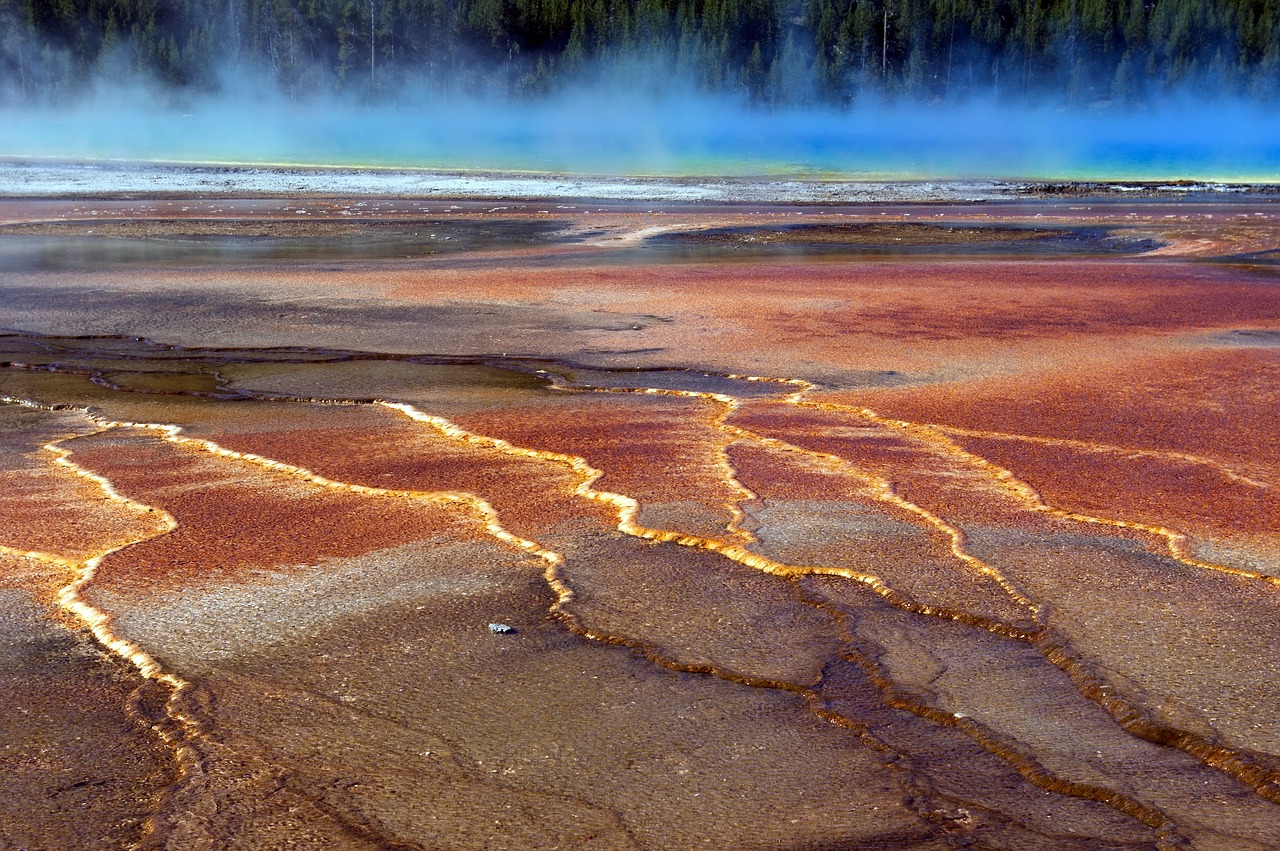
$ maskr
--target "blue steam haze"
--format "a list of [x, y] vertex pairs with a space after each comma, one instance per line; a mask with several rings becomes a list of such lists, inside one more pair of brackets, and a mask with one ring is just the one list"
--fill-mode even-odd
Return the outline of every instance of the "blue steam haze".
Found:
[[620, 175], [703, 175], [875, 179], [1036, 179], [1280, 181], [1280, 115], [1251, 103], [1198, 103], [1185, 99], [1129, 112], [1001, 105], [992, 101], [963, 104], [868, 103], [843, 109], [767, 110], [696, 95], [641, 96], [596, 90], [535, 102], [453, 99], [407, 106], [365, 106], [341, 102], [292, 103], [282, 98], [220, 98], [162, 107], [141, 94], [90, 100], [72, 108], [0, 110], [0, 156], [176, 162], [406, 167], [447, 170], [490, 170]]

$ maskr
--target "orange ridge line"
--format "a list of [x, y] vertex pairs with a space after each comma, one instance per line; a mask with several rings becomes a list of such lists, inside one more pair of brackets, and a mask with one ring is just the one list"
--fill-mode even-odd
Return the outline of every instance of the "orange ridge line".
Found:
[[879, 476], [859, 469], [846, 459], [833, 454], [805, 448], [780, 439], [761, 435], [745, 428], [730, 425], [726, 427], [736, 431], [745, 439], [756, 442], [761, 445], [816, 458], [830, 466], [834, 466], [865, 482], [873, 488], [876, 498], [920, 518], [925, 524], [947, 537], [951, 555], [978, 573], [989, 578], [1016, 603], [1038, 617], [1042, 607], [1030, 598], [998, 570], [965, 550], [966, 536], [962, 530], [930, 511], [898, 494], [892, 482]]
[[[387, 407], [401, 411], [412, 419], [430, 423], [446, 435], [472, 443], [486, 444], [508, 454], [519, 455], [566, 464], [585, 477], [575, 490], [581, 496], [613, 505], [619, 515], [618, 528], [625, 533], [657, 540], [668, 540], [688, 546], [696, 546], [715, 551], [749, 566], [766, 569], [762, 564], [753, 562], [762, 557], [736, 546], [688, 535], [645, 528], [634, 521], [639, 504], [632, 498], [591, 487], [603, 474], [580, 457], [516, 447], [502, 439], [483, 437], [466, 431], [442, 418], [424, 414], [410, 406], [394, 403], [376, 402]], [[160, 429], [167, 439], [177, 443], [197, 444], [208, 450], [231, 457], [238, 457], [300, 474], [308, 474], [312, 481], [329, 486], [348, 488], [356, 492], [408, 495], [412, 493], [419, 497], [435, 498], [447, 502], [468, 502], [474, 505], [478, 503], [487, 508], [486, 526], [492, 531], [506, 532], [497, 522], [497, 513], [485, 502], [476, 497], [473, 502], [469, 495], [453, 495], [461, 499], [453, 499], [444, 492], [395, 492], [332, 481], [300, 468], [245, 453], [236, 453], [211, 442], [180, 436], [180, 427], [159, 424], [127, 423], [111, 423], [112, 427], [116, 426]], [[555, 567], [564, 560], [558, 554], [542, 549], [536, 544], [506, 533], [510, 540], [499, 535], [500, 539], [515, 543], [548, 561], [547, 579], [559, 596], [557, 607], [564, 616], [563, 604], [572, 600], [573, 592], [559, 580]], [[842, 569], [797, 568], [765, 559], [774, 569], [766, 571], [789, 577], [817, 573], [831, 573], [867, 583], [867, 575], [855, 576], [855, 572]], [[737, 401], [721, 394], [699, 394], [692, 391], [663, 391], [653, 389], [642, 392], [666, 392], [672, 395], [707, 396], [722, 401]], [[726, 429], [735, 429], [745, 437], [782, 445], [782, 441], [754, 435], [744, 429], [722, 423]], [[850, 466], [845, 459], [795, 447], [791, 447], [796, 451], [829, 458], [845, 466]], [[613, 643], [627, 640], [596, 634], [583, 630], [583, 636]], [[952, 536], [953, 551], [963, 546], [962, 532], [954, 531], [962, 537]], [[907, 502], [891, 492], [891, 486], [886, 481], [892, 501]], [[779, 383], [799, 384], [798, 381], [778, 380]], [[934, 516], [920, 509], [922, 518]], [[799, 397], [804, 391], [798, 391], [787, 398]], [[725, 672], [708, 671], [719, 675]]]
[[[740, 400], [734, 397], [718, 393], [660, 388], [647, 388], [581, 387], [552, 384], [549, 389], [571, 393], [608, 393], [642, 395], [662, 395], [683, 398], [691, 398], [718, 404], [722, 410], [708, 423], [713, 430], [726, 431], [727, 419], [740, 407]], [[717, 444], [717, 462], [723, 471], [722, 480], [741, 494], [740, 499], [723, 503], [732, 517], [725, 529], [748, 544], [757, 542], [755, 535], [741, 526], [748, 516], [741, 510], [741, 503], [758, 499], [758, 495], [739, 480], [736, 471], [728, 457], [728, 448], [736, 440]]]
[[[515, 446], [506, 440], [471, 433], [442, 417], [423, 413], [410, 405], [377, 400], [372, 402], [433, 426], [448, 437], [513, 455], [564, 464], [584, 477], [573, 492], [585, 498], [610, 505], [619, 513], [618, 531], [637, 537], [710, 550], [751, 568], [788, 578], [810, 575], [835, 575], [864, 584], [892, 604], [918, 614], [941, 617], [973, 625], [1016, 640], [1027, 641], [1045, 650], [1046, 656], [1080, 683], [1086, 676], [1075, 661], [1067, 657], [1060, 646], [1042, 647], [1050, 638], [1043, 628], [1031, 632], [967, 613], [915, 603], [873, 575], [843, 568], [785, 565], [731, 543], [667, 530], [650, 529], [636, 522], [640, 505], [634, 498], [591, 487], [605, 474], [579, 456]], [[897, 494], [889, 481], [860, 470], [842, 457], [804, 448], [727, 423], [727, 418], [738, 405], [738, 400], [725, 394], [655, 388], [582, 388], [590, 391], [646, 394], [709, 399], [727, 407], [719, 422], [724, 431], [758, 443], [810, 455], [849, 470], [852, 474], [876, 486], [881, 499], [917, 515], [950, 538], [953, 555], [983, 573], [1007, 582], [999, 571], [964, 550], [965, 537], [961, 530]], [[1253, 764], [1239, 752], [1206, 743], [1191, 734], [1164, 725], [1139, 722], [1140, 709], [1123, 699], [1112, 697], [1103, 704], [1123, 727], [1152, 741], [1175, 745], [1251, 786], [1266, 798], [1275, 800], [1273, 772]], [[596, 641], [631, 646], [657, 664], [664, 664], [652, 649], [632, 640], [590, 631], [566, 607], [576, 595], [559, 574], [564, 557], [507, 532], [497, 521], [497, 511], [479, 497], [460, 495], [477, 501], [494, 535], [542, 557], [548, 564], [543, 576], [558, 598], [552, 610], [577, 634]], [[841, 405], [803, 402], [801, 397], [814, 385], [802, 380], [739, 376], [741, 380], [767, 381], [801, 388], [784, 399], [791, 404], [851, 411], [908, 431], [928, 428], [880, 417], [870, 410]], [[1022, 488], [1039, 500], [1035, 490], [1002, 468], [955, 445], [944, 437], [937, 443], [995, 473], [1007, 487]], [[1042, 623], [1041, 608], [1010, 584], [1002, 588], [1033, 613], [1035, 622]], [[1115, 525], [1128, 523], [1078, 515], [1045, 506], [1043, 510], [1071, 519]], [[745, 675], [715, 669], [704, 672], [752, 684]], [[1140, 524], [1128, 524], [1130, 528], [1146, 529]]]
[[[468, 506], [478, 514], [487, 532], [497, 539], [549, 562], [544, 577], [559, 599], [552, 610], [561, 610], [575, 596], [555, 570], [564, 557], [510, 532], [498, 523], [498, 512], [487, 501], [475, 495], [457, 492], [400, 491], [335, 481], [305, 468], [257, 455], [228, 449], [213, 441], [184, 435], [180, 425], [108, 420], [87, 409], [50, 405], [16, 397], [0, 395], [0, 401], [40, 410], [57, 411], [76, 410], [101, 427], [97, 435], [114, 428], [156, 431], [163, 440], [223, 457], [244, 461], [278, 472], [296, 476], [317, 485], [372, 496], [392, 496], [407, 499]], [[165, 669], [138, 645], [110, 631], [111, 616], [85, 602], [79, 594], [95, 577], [97, 567], [107, 556], [158, 535], [129, 542], [103, 552], [80, 564], [51, 555], [46, 561], [78, 569], [77, 578], [58, 593], [59, 605], [87, 627], [96, 641], [113, 654], [130, 664], [146, 679], [163, 684], [171, 691], [164, 710], [183, 732], [177, 732], [153, 725], [152, 729], [173, 752], [178, 762], [181, 781], [203, 772], [201, 758], [192, 741], [206, 736], [203, 723], [180, 706], [192, 683]], [[179, 526], [173, 515], [121, 495], [107, 478], [69, 461], [70, 451], [48, 444], [44, 448], [56, 454], [55, 462], [98, 485], [109, 498], [143, 512], [158, 512], [167, 527], [161, 534], [166, 534]], [[45, 554], [0, 547], [0, 554], [39, 558]], [[146, 834], [157, 833], [156, 813], [147, 819]], [[610, 637], [584, 632], [585, 636], [606, 642]]]
[[[601, 392], [638, 393], [710, 399], [727, 407], [716, 427], [744, 439], [786, 451], [809, 455], [841, 468], [872, 486], [878, 499], [920, 518], [927, 525], [948, 538], [952, 555], [978, 573], [992, 579], [1014, 602], [1036, 614], [1041, 608], [993, 566], [971, 554], [965, 548], [966, 539], [962, 530], [921, 506], [902, 497], [889, 480], [860, 469], [846, 459], [836, 455], [804, 448], [777, 438], [766, 437], [746, 428], [728, 423], [729, 416], [740, 407], [740, 400], [725, 394], [700, 391], [662, 389], [590, 388]], [[725, 377], [746, 381], [795, 386], [801, 388], [783, 398], [787, 401], [796, 400], [815, 385], [801, 379], [776, 378], [734, 374]]]
[[[1124, 730], [1151, 742], [1176, 747], [1245, 784], [1265, 799], [1280, 803], [1280, 773], [1250, 758], [1247, 750], [1237, 750], [1212, 743], [1190, 732], [1150, 719], [1140, 707], [1113, 692], [1105, 683], [1086, 671], [1081, 663], [1051, 636], [1038, 605], [1031, 609], [1040, 628], [1032, 632], [1002, 633], [1018, 640], [1028, 640], [1052, 663], [1068, 674], [1084, 696], [1103, 707]], [[831, 403], [805, 402], [802, 396], [816, 386], [801, 379], [772, 379], [739, 375], [740, 379], [785, 384], [801, 388], [783, 398], [786, 403], [821, 410], [848, 411], [916, 436], [982, 468], [1036, 510], [1069, 520], [1138, 530], [1164, 537], [1173, 557], [1189, 565], [1280, 585], [1280, 579], [1193, 559], [1185, 550], [1186, 536], [1174, 530], [1127, 521], [1093, 517], [1056, 508], [1045, 503], [1035, 489], [1008, 470], [964, 449], [925, 425], [882, 417], [868, 408]], [[726, 424], [750, 439], [817, 457], [849, 468], [856, 475], [873, 482], [879, 479], [856, 469], [844, 458], [788, 444], [778, 439], [754, 435], [749, 430]], [[963, 532], [938, 519], [953, 531], [953, 552], [963, 547]]]
[[1005, 489], [1019, 498], [1032, 510], [1070, 521], [1136, 531], [1163, 539], [1168, 553], [1174, 560], [1199, 569], [1280, 586], [1280, 577], [1198, 559], [1190, 551], [1186, 534], [1168, 527], [1127, 520], [1101, 517], [1060, 508], [1047, 503], [1033, 486], [1016, 476], [1012, 471], [966, 449], [955, 442], [940, 427], [883, 417], [869, 408], [831, 403], [797, 402], [800, 406], [831, 410], [847, 410], [876, 422], [904, 432], [941, 448], [946, 452], [986, 471]]
[[[184, 436], [182, 427], [169, 424], [106, 420], [83, 408], [82, 413], [105, 429], [116, 428], [156, 431], [163, 440], [223, 457], [244, 461], [275, 471], [295, 476], [320, 486], [373, 496], [390, 496], [447, 504], [465, 505], [476, 511], [489, 534], [501, 541], [549, 562], [546, 578], [558, 596], [557, 608], [572, 600], [573, 593], [553, 571], [563, 561], [563, 557], [529, 540], [516, 536], [500, 525], [496, 509], [480, 497], [465, 493], [394, 490], [341, 482], [324, 477], [311, 470], [254, 454], [234, 451], [209, 440]], [[175, 674], [163, 670], [157, 661], [135, 644], [117, 636], [109, 630], [110, 616], [82, 601], [78, 593], [92, 581], [98, 565], [106, 556], [146, 539], [141, 539], [99, 554], [86, 563], [77, 579], [59, 593], [59, 604], [88, 626], [100, 644], [135, 667], [144, 677], [164, 684], [172, 690], [165, 711], [196, 737], [203, 735], [203, 727], [199, 720], [182, 711], [177, 703], [192, 685]], [[60, 449], [61, 455], [56, 462], [95, 482], [112, 498], [143, 511], [156, 510], [119, 494], [106, 478], [80, 467], [67, 459], [69, 451]], [[44, 410], [67, 410], [11, 397], [0, 397], [0, 402], [9, 401]], [[165, 743], [179, 749], [191, 746], [157, 729]], [[171, 514], [161, 511], [170, 532], [179, 525]], [[187, 762], [200, 760], [193, 750]]]
[[919, 423], [918, 425], [929, 427], [945, 434], [990, 439], [1033, 443], [1110, 454], [1124, 455], [1134, 457], [1168, 458], [1183, 462], [1189, 465], [1211, 467], [1229, 479], [1259, 489], [1271, 489], [1271, 483], [1257, 480], [1238, 472], [1223, 462], [1204, 456], [1176, 451], [1135, 448], [1069, 438], [1059, 438], [966, 428], [936, 423]]
[[[1042, 628], [1031, 633], [1031, 643], [1053, 664], [1065, 672], [1085, 697], [1100, 705], [1123, 729], [1148, 741], [1177, 748], [1245, 784], [1267, 800], [1280, 804], [1280, 772], [1256, 761], [1247, 750], [1224, 747], [1192, 733], [1152, 719], [1142, 708], [1116, 693], [1103, 681], [1086, 670], [1081, 662], [1053, 637], [1040, 616], [1036, 617]], [[1098, 518], [1055, 508], [1044, 502], [1035, 489], [1008, 470], [964, 449], [925, 425], [882, 417], [868, 408], [830, 403], [803, 402], [803, 390], [786, 397], [790, 404], [823, 410], [848, 411], [923, 439], [986, 470], [1007, 489], [1020, 497], [1033, 509], [1069, 520], [1138, 530], [1164, 537], [1174, 558], [1191, 566], [1280, 585], [1280, 579], [1196, 560], [1184, 552], [1186, 536], [1173, 530], [1127, 521]]]
[[[807, 401], [803, 397], [817, 388], [817, 384], [802, 379], [739, 375], [727, 375], [738, 380], [773, 383], [797, 387], [795, 391], [784, 396], [781, 401], [795, 406], [834, 411], [848, 411], [880, 424], [912, 434], [986, 470], [1009, 491], [1017, 495], [1034, 510], [1073, 521], [1139, 531], [1164, 538], [1170, 556], [1190, 566], [1280, 586], [1280, 577], [1267, 575], [1196, 559], [1187, 549], [1187, 535], [1174, 529], [1132, 521], [1104, 518], [1050, 506], [1033, 487], [1009, 470], [965, 449], [946, 436], [946, 432], [970, 433], [965, 430], [885, 417], [868, 407], [831, 402]], [[1116, 447], [1115, 450], [1143, 454], [1157, 454], [1217, 467], [1227, 476], [1258, 487], [1270, 487], [1267, 483], [1257, 482], [1211, 460], [1184, 453], [1149, 450], [1130, 450]], [[981, 436], [1050, 441], [1059, 439], [1036, 438], [992, 432], [986, 433], [972, 432]], [[1111, 448], [1085, 442], [1089, 447]]]
[[[138, 427], [163, 429], [165, 440], [195, 445], [204, 450], [305, 477], [308, 481], [359, 493], [418, 497], [439, 495], [451, 502], [465, 502], [484, 507], [488, 530], [503, 541], [532, 552], [549, 563], [544, 577], [558, 598], [552, 612], [576, 635], [595, 642], [627, 648], [662, 668], [678, 672], [707, 675], [744, 686], [785, 691], [800, 696], [817, 716], [852, 730], [877, 748], [893, 751], [873, 736], [870, 730], [852, 719], [822, 707], [823, 700], [814, 687], [788, 681], [756, 676], [711, 664], [685, 663], [666, 655], [649, 642], [587, 628], [578, 616], [566, 607], [575, 597], [573, 590], [560, 578], [558, 569], [564, 562], [564, 556], [510, 533], [498, 524], [498, 514], [487, 501], [475, 495], [446, 492], [397, 491], [334, 481], [305, 468], [222, 447], [210, 440], [180, 436], [180, 427], [151, 424], [133, 424]], [[634, 536], [675, 542], [687, 546], [699, 546], [738, 561], [747, 557], [764, 559], [733, 544], [644, 527], [623, 519], [624, 512], [632, 518], [639, 504], [628, 496], [589, 488], [603, 474], [580, 457], [514, 446], [505, 440], [479, 435], [465, 430], [442, 417], [426, 414], [407, 404], [378, 401], [374, 404], [400, 412], [411, 419], [429, 424], [448, 437], [471, 444], [485, 444], [506, 454], [569, 464], [577, 472], [590, 471], [590, 475], [574, 490], [587, 498], [612, 504], [620, 510], [619, 530]], [[951, 619], [970, 618], [958, 612], [912, 603], [874, 577], [839, 568], [793, 568], [768, 560], [776, 569], [766, 571], [790, 580], [802, 575], [833, 574], [869, 584], [878, 594], [913, 612]], [[1029, 641], [1030, 636], [992, 622], [990, 629]]]
[[[735, 441], [717, 443], [717, 460], [725, 475], [725, 481], [742, 496], [737, 500], [727, 503], [731, 516], [728, 530], [749, 545], [758, 542], [756, 535], [742, 526], [748, 516], [742, 507], [744, 502], [759, 502], [760, 496], [740, 480], [729, 456], [729, 450]], [[731, 401], [722, 405], [722, 410], [711, 422], [712, 427], [719, 431], [727, 432], [727, 420], [739, 409], [740, 402], [736, 398], [728, 397]]]
[[[716, 553], [742, 565], [773, 575], [788, 578], [811, 575], [832, 575], [851, 580], [866, 586], [894, 605], [916, 613], [969, 623], [1021, 640], [1031, 640], [1031, 633], [992, 619], [917, 602], [893, 588], [876, 575], [845, 567], [788, 565], [747, 549], [743, 545], [675, 531], [650, 528], [636, 522], [640, 504], [633, 497], [596, 489], [592, 486], [605, 474], [580, 456], [516, 446], [503, 439], [477, 434], [463, 428], [443, 417], [425, 413], [406, 403], [380, 401], [375, 404], [398, 411], [411, 419], [431, 426], [445, 436], [470, 445], [486, 447], [504, 454], [551, 462], [567, 466], [582, 477], [573, 493], [586, 499], [610, 505], [618, 514], [617, 530], [633, 537], [702, 549]], [[564, 561], [559, 556], [555, 563], [557, 567]], [[569, 590], [565, 603], [573, 597]]]
[[[488, 501], [477, 495], [458, 491], [425, 491], [383, 488], [339, 481], [324, 476], [308, 468], [283, 462], [256, 454], [229, 449], [211, 440], [184, 435], [182, 427], [168, 424], [148, 423], [120, 423], [127, 427], [159, 431], [163, 440], [223, 457], [246, 462], [277, 472], [293, 476], [322, 487], [369, 496], [383, 496], [441, 504], [465, 506], [473, 510], [483, 524], [486, 532], [497, 540], [540, 558], [554, 568], [563, 562], [563, 556], [546, 548], [534, 541], [515, 535], [500, 524], [498, 511]], [[572, 593], [557, 580], [551, 584], [562, 596], [562, 603], [572, 598]]]
[[[728, 417], [741, 406], [739, 400], [725, 394], [697, 391], [656, 388], [580, 388], [589, 392], [623, 393], [671, 396], [706, 399], [721, 403], [727, 410], [712, 423], [720, 429], [739, 438], [786, 451], [809, 455], [848, 470], [852, 475], [874, 486], [877, 498], [921, 518], [926, 525], [947, 536], [953, 556], [980, 574], [987, 576], [1020, 606], [1039, 616], [1040, 606], [1024, 594], [998, 570], [964, 550], [965, 537], [963, 531], [924, 508], [900, 496], [888, 480], [859, 469], [847, 460], [835, 455], [808, 449], [728, 423]], [[656, 540], [671, 540], [682, 544], [680, 537], [691, 538], [690, 545], [721, 551], [711, 544], [722, 544], [694, 536], [680, 536], [676, 533], [647, 529], [624, 518], [618, 527], [623, 532]], [[811, 387], [810, 383], [797, 379], [781, 379], [756, 376], [730, 375], [734, 379]], [[877, 587], [862, 577], [870, 577], [883, 586], [882, 580], [869, 574], [852, 571], [847, 577]], [[838, 571], [843, 569], [807, 567], [802, 569], [811, 573]], [[730, 554], [733, 559], [752, 566], [757, 566]], [[753, 558], [765, 558], [749, 552]]]
[[[108, 500], [138, 513], [149, 514], [159, 519], [163, 527], [160, 532], [113, 546], [81, 561], [60, 557], [55, 554], [0, 546], [0, 553], [55, 565], [73, 572], [73, 580], [58, 590], [56, 597], [58, 608], [80, 623], [98, 644], [133, 668], [144, 679], [161, 684], [169, 690], [164, 712], [177, 729], [154, 723], [149, 727], [173, 753], [178, 766], [179, 781], [185, 781], [202, 772], [201, 756], [191, 740], [204, 736], [203, 723], [182, 708], [183, 697], [193, 688], [190, 682], [167, 670], [140, 646], [114, 632], [110, 615], [85, 600], [81, 593], [93, 580], [103, 559], [136, 545], [172, 532], [178, 525], [176, 519], [166, 511], [152, 507], [121, 494], [107, 478], [80, 466], [70, 459], [72, 452], [59, 444], [89, 435], [75, 435], [43, 444], [42, 449], [53, 456], [51, 462], [96, 485]], [[2, 394], [0, 402], [46, 411], [76, 411], [101, 427], [94, 436], [124, 424], [103, 419], [82, 408], [64, 408]], [[150, 835], [158, 829], [153, 813], [146, 821], [143, 832]]]
[[[531, 540], [515, 535], [500, 524], [498, 511], [486, 500], [474, 494], [452, 491], [423, 491], [387, 489], [333, 480], [307, 468], [282, 462], [260, 455], [228, 449], [211, 440], [187, 436], [180, 425], [105, 420], [86, 409], [73, 409], [82, 412], [92, 420], [104, 426], [156, 431], [164, 441], [190, 447], [219, 456], [248, 462], [267, 469], [291, 475], [320, 486], [370, 496], [388, 496], [448, 505], [462, 505], [472, 508], [479, 516], [487, 533], [502, 542], [533, 555], [548, 563], [546, 579], [558, 596], [557, 609], [574, 598], [574, 594], [553, 571], [564, 561], [563, 556]], [[69, 410], [13, 397], [0, 396], [0, 402], [10, 401], [45, 410]], [[389, 403], [373, 402], [368, 404], [395, 407]]]
[[[388, 496], [471, 506], [477, 508], [486, 522], [486, 530], [499, 540], [540, 557], [554, 567], [564, 564], [564, 556], [514, 534], [499, 525], [497, 511], [484, 499], [474, 494], [448, 491], [422, 491], [380, 488], [329, 479], [310, 469], [254, 454], [229, 449], [211, 440], [184, 436], [180, 426], [152, 423], [123, 422], [114, 424], [124, 427], [160, 431], [162, 439], [176, 444], [189, 446], [220, 456], [249, 462], [271, 470], [293, 475], [318, 485], [365, 495]], [[599, 642], [625, 646], [641, 652], [652, 661], [670, 669], [693, 673], [706, 673], [745, 684], [801, 693], [806, 688], [795, 683], [752, 676], [711, 665], [693, 665], [679, 662], [659, 653], [646, 643], [609, 634], [596, 632], [581, 626], [576, 617], [562, 610], [563, 604], [570, 602], [575, 594], [555, 575], [552, 584], [559, 596], [560, 614], [571, 618], [579, 635]], [[424, 414], [410, 406], [397, 403], [375, 402], [379, 406], [401, 411], [414, 420], [425, 421], [438, 428], [447, 423], [449, 436], [455, 438], [461, 430], [442, 418]], [[504, 444], [508, 454], [525, 454], [517, 448], [497, 438], [486, 438], [468, 432], [470, 444], [479, 441]], [[630, 497], [598, 491], [591, 492], [624, 500]]]

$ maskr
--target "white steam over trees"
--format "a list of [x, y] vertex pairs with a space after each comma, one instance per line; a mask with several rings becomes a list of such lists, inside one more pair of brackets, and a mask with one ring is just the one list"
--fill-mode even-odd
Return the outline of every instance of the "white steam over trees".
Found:
[[335, 92], [380, 103], [451, 94], [541, 95], [577, 84], [585, 77], [625, 68], [633, 75], [653, 74], [655, 86], [674, 84], [741, 97], [760, 106], [841, 103], [867, 98], [943, 100], [979, 95], [1011, 99], [1052, 96], [1074, 104], [1136, 103], [1187, 87], [1268, 101], [1280, 93], [1280, 0], [456, 0], [0, 0], [0, 102], [51, 102], [83, 92], [86, 83], [130, 73], [174, 94], [213, 92], [236, 78], [266, 79], [293, 99]]

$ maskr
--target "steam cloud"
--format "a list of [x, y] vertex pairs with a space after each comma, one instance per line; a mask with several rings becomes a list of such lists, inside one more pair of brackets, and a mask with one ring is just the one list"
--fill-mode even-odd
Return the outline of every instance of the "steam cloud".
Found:
[[1280, 180], [1280, 113], [1246, 101], [1204, 103], [1204, 96], [1171, 97], [1142, 110], [1120, 111], [971, 98], [963, 102], [863, 101], [840, 108], [762, 107], [728, 95], [710, 95], [665, 78], [660, 68], [618, 64], [576, 86], [534, 99], [479, 95], [425, 95], [406, 89], [380, 105], [342, 96], [295, 98], [259, 83], [251, 71], [225, 73], [219, 94], [181, 94], [145, 79], [108, 73], [70, 103], [0, 107], [0, 157], [405, 167], [609, 174], [685, 175], [696, 174], [901, 178], [1115, 179], [1266, 181]]

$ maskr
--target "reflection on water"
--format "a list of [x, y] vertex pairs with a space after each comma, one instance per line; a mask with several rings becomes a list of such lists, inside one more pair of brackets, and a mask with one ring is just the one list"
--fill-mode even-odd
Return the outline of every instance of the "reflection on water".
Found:
[[[1164, 243], [1147, 235], [1130, 235], [1121, 229], [1096, 227], [1036, 228], [895, 223], [749, 226], [658, 233], [628, 247], [601, 247], [602, 230], [573, 230], [563, 222], [528, 218], [474, 222], [424, 220], [408, 225], [361, 227], [341, 235], [265, 235], [251, 222], [223, 224], [224, 233], [164, 235], [86, 235], [83, 227], [61, 235], [23, 233], [19, 230], [0, 234], [0, 265], [8, 272], [77, 271], [117, 268], [150, 268], [268, 264], [333, 263], [416, 260], [438, 256], [457, 265], [471, 251], [572, 248], [574, 254], [548, 252], [545, 262], [626, 265], [643, 263], [787, 258], [878, 259], [903, 257], [964, 256], [1036, 257], [1140, 254], [1160, 247]], [[333, 229], [330, 221], [310, 225], [315, 230]]]
[[681, 247], [696, 255], [725, 256], [729, 251], [746, 253], [753, 256], [824, 255], [881, 258], [936, 255], [1023, 256], [1061, 256], [1137, 254], [1160, 247], [1164, 243], [1146, 236], [1130, 236], [1119, 230], [1084, 227], [1058, 228], [1010, 226], [891, 223], [829, 224], [831, 223], [718, 228], [695, 231], [662, 233], [648, 239], [655, 246]]
[[[94, 228], [77, 228], [73, 235], [41, 235], [10, 232], [0, 236], [0, 266], [11, 272], [74, 270], [89, 270], [107, 267], [149, 267], [269, 263], [364, 261], [404, 259], [547, 243], [563, 226], [553, 221], [485, 219], [484, 223], [423, 220], [404, 225], [392, 223], [340, 229], [341, 235], [301, 235], [275, 236], [262, 232], [262, 225], [244, 224], [237, 229], [250, 235], [231, 233], [119, 236], [84, 234]], [[317, 230], [334, 229], [333, 223], [322, 223]]]
[[[1275, 847], [1280, 844], [1280, 744], [1266, 718], [1280, 696], [1271, 668], [1280, 567], [1198, 556], [1195, 547], [1248, 532], [1276, 544], [1274, 527], [1240, 529], [1234, 512], [1215, 514], [1211, 494], [1228, 487], [1271, 505], [1275, 470], [1248, 478], [1191, 453], [1147, 453], [1147, 476], [1205, 509], [1190, 540], [1162, 505], [1136, 501], [1086, 511], [1048, 468], [1024, 482], [998, 441], [816, 398], [798, 378], [589, 368], [551, 361], [448, 358], [309, 349], [182, 349], [135, 339], [0, 335], [0, 414], [18, 424], [0, 442], [4, 581], [81, 627], [96, 610], [104, 664], [135, 700], [84, 692], [159, 736], [145, 741], [172, 754], [172, 777], [132, 836], [149, 831], [169, 842], [268, 845], [304, 830], [328, 843], [352, 832], [383, 846], [518, 847], [944, 847], [955, 838], [993, 848]], [[1054, 444], [1063, 476], [1107, 446]], [[37, 656], [6, 656], [0, 675], [18, 680], [49, 670]], [[68, 715], [28, 734], [54, 742], [80, 722]], [[81, 766], [77, 777], [119, 772], [106, 763]], [[33, 624], [15, 619], [5, 635], [35, 635]], [[57, 678], [74, 686], [89, 675], [70, 667]], [[29, 812], [59, 819], [41, 796]], [[118, 746], [125, 732], [96, 732]]]

